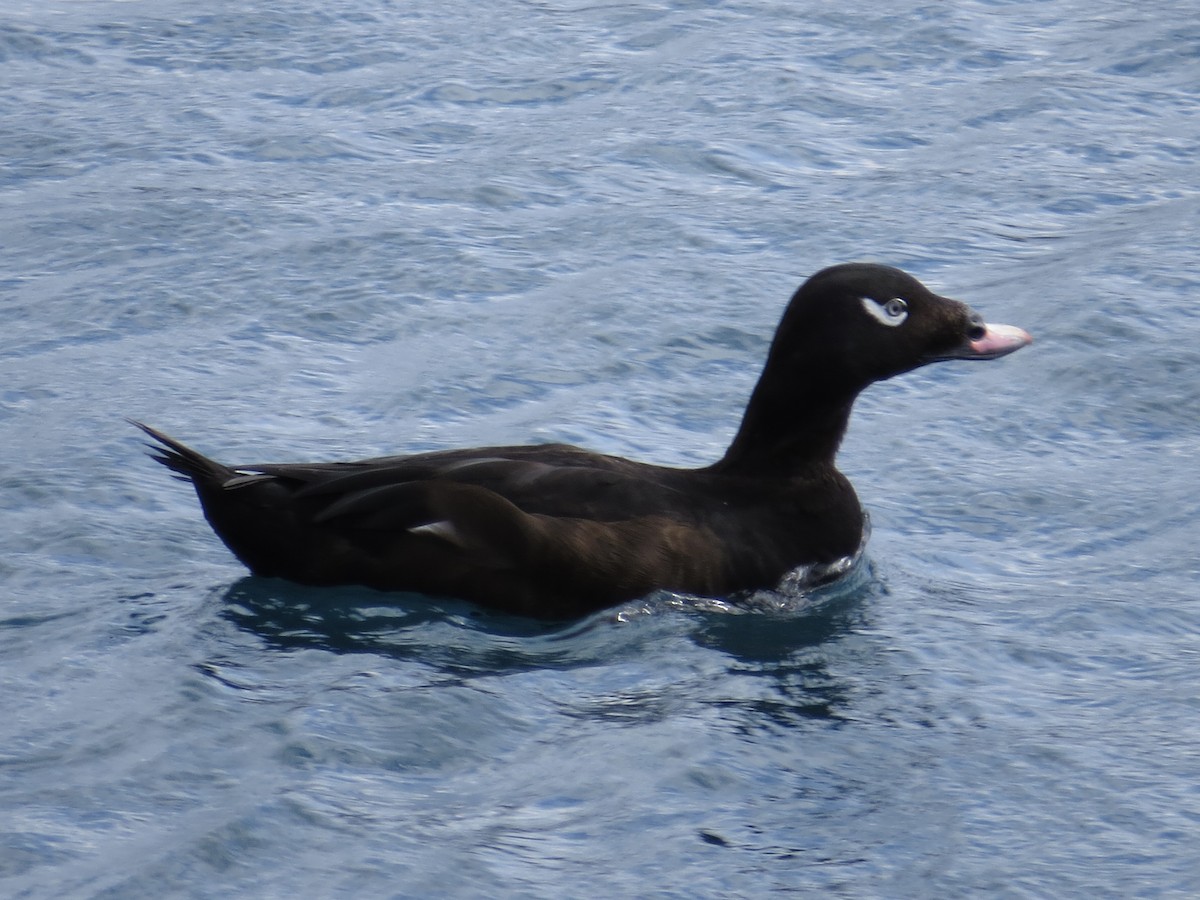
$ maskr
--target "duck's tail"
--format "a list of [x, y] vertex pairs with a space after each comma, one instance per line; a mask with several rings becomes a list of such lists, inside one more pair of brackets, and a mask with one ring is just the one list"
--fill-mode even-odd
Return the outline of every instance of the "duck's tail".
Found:
[[153, 439], [158, 444], [147, 444], [151, 458], [170, 469], [179, 480], [188, 481], [194, 484], [208, 483], [222, 484], [235, 475], [229, 468], [203, 455], [182, 443], [143, 423], [132, 419], [126, 420]]

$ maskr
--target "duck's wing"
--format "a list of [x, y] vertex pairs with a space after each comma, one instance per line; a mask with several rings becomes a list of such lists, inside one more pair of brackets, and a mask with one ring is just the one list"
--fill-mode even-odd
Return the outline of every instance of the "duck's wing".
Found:
[[362, 583], [377, 587], [458, 596], [527, 614], [553, 617], [575, 615], [640, 596], [660, 586], [713, 594], [723, 586], [727, 560], [697, 511], [695, 498], [676, 484], [676, 473], [562, 446], [539, 448], [494, 448], [337, 464], [273, 464], [238, 467], [220, 488], [199, 491], [210, 522], [235, 553], [254, 571], [311, 583]]

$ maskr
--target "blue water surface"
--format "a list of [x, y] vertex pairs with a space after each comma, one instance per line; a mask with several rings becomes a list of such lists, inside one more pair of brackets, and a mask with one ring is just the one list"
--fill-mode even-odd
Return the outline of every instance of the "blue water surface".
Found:
[[[0, 886], [4, 897], [547, 897], [1179, 897], [1200, 895], [1200, 477], [1200, 273], [1200, 21], [1189, 1], [1025, 0], [852, 6], [766, 0], [629, 3], [334, 0], [277, 3], [13, 0], [0, 15]], [[875, 521], [865, 560], [844, 580], [815, 594], [738, 607], [659, 595], [571, 625], [542, 625], [447, 600], [251, 580], [206, 526], [190, 491], [148, 460], [124, 415], [145, 420], [228, 462], [346, 458], [457, 446], [562, 440], [669, 465], [700, 465], [718, 458], [735, 428], [787, 295], [813, 270], [853, 258], [891, 263], [1035, 336], [1035, 346], [994, 364], [942, 364], [872, 388], [860, 400], [840, 459]]]

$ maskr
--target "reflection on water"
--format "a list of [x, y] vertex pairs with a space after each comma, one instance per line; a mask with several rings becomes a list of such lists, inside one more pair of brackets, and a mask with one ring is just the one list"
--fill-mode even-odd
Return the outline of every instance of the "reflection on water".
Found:
[[[221, 614], [236, 626], [285, 651], [316, 650], [337, 654], [370, 654], [417, 663], [443, 685], [447, 675], [453, 683], [556, 672], [559, 682], [541, 687], [558, 713], [585, 721], [619, 723], [653, 722], [689, 706], [746, 735], [765, 728], [795, 727], [810, 719], [836, 720], [847, 701], [846, 691], [827, 668], [828, 648], [861, 626], [865, 602], [883, 589], [865, 560], [840, 580], [813, 589], [772, 596], [758, 591], [743, 605], [664, 592], [572, 623], [550, 623], [486, 611], [470, 604], [410, 594], [386, 594], [359, 588], [318, 589], [249, 576], [230, 586], [221, 599]], [[624, 661], [636, 665], [641, 673], [631, 684], [615, 677], [594, 685], [589, 674], [613, 670]], [[703, 660], [702, 666], [677, 670], [681, 657]], [[203, 670], [219, 680], [228, 677], [216, 663]], [[564, 693], [561, 688], [575, 680], [588, 686]], [[643, 671], [645, 660], [657, 658], [656, 670]]]
[[686, 613], [695, 624], [696, 641], [746, 661], [773, 661], [791, 656], [798, 648], [818, 644], [836, 633], [840, 609], [860, 596], [873, 580], [870, 564], [861, 560], [838, 580], [808, 589], [792, 581], [777, 591], [756, 591], [736, 601], [689, 596], [666, 591], [572, 622], [549, 622], [493, 611], [462, 601], [401, 592], [384, 593], [360, 587], [312, 588], [276, 579], [247, 576], [232, 584], [223, 596], [223, 614], [233, 622], [284, 649], [306, 647], [341, 653], [373, 652], [400, 658], [429, 653], [432, 634], [458, 628], [517, 656], [528, 655], [530, 664], [550, 664], [567, 641], [596, 630], [601, 625], [618, 625], [613, 634], [629, 634], [633, 624], [674, 611]]

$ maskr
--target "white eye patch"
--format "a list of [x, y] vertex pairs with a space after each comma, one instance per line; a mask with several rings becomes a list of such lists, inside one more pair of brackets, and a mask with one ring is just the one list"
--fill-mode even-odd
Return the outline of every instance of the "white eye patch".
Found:
[[896, 327], [903, 323], [908, 315], [908, 303], [900, 298], [894, 298], [881, 302], [869, 297], [861, 297], [861, 302], [863, 307], [872, 318], [884, 325], [891, 327]]

